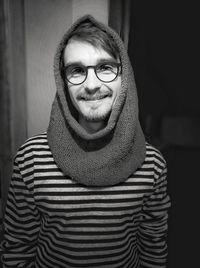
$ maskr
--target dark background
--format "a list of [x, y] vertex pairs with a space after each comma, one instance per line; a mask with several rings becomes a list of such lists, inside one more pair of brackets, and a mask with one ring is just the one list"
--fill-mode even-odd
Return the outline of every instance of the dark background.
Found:
[[129, 42], [128, 50], [135, 73], [136, 83], [138, 89], [140, 113], [140, 120], [144, 131], [148, 141], [160, 149], [166, 160], [168, 167], [168, 191], [170, 195], [172, 204], [169, 216], [169, 222], [168, 247], [169, 251], [168, 262], [168, 268], [188, 268], [199, 267], [199, 222], [198, 218], [199, 206], [198, 200], [199, 192], [199, 181], [200, 177], [198, 168], [200, 164], [200, 99], [199, 97], [200, 85], [199, 51], [200, 47], [199, 36], [200, 28], [198, 9], [195, 3], [187, 1], [186, 3], [179, 1], [153, 1], [135, 0], [131, 2], [131, 8]]

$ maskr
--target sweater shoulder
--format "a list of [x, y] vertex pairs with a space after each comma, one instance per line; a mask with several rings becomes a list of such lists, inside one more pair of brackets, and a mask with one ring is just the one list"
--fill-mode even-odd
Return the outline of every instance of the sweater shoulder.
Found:
[[50, 153], [50, 149], [48, 143], [47, 137], [47, 133], [45, 131], [44, 133], [38, 134], [34, 136], [28, 138], [20, 147], [17, 152], [16, 157], [15, 155], [15, 160], [19, 158], [25, 158], [27, 157], [35, 151], [40, 152], [49, 151]]
[[145, 163], [146, 161], [148, 162], [152, 162], [156, 163], [162, 167], [165, 168], [166, 166], [166, 161], [163, 155], [160, 150], [153, 145], [147, 142], [146, 143], [146, 152]]
[[22, 148], [28, 144], [32, 143], [30, 142], [37, 142], [35, 143], [40, 142], [44, 141], [43, 142], [47, 141], [47, 134], [48, 133], [44, 132], [43, 133], [32, 136], [28, 138], [27, 139], [21, 147], [22, 147]]

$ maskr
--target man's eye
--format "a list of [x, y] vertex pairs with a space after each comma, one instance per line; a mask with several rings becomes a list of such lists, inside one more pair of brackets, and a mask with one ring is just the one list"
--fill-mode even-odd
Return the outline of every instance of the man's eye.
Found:
[[76, 67], [75, 67], [70, 70], [70, 74], [73, 75], [83, 75], [85, 73], [84, 69], [78, 66]]
[[103, 64], [99, 66], [98, 71], [112, 71], [113, 70], [113, 66], [109, 64]]
[[103, 64], [99, 66], [98, 65], [97, 72], [100, 73], [109, 74], [113, 73], [117, 73], [117, 66], [113, 63], [114, 64], [110, 63], [105, 63]]

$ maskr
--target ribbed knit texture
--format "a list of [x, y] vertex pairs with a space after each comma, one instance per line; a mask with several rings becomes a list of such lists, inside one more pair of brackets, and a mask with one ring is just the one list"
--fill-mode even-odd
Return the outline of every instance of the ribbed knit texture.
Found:
[[[62, 170], [64, 174], [69, 176], [76, 181], [85, 185], [104, 186], [115, 185], [126, 180], [126, 178], [140, 167], [145, 158], [145, 140], [138, 118], [138, 100], [133, 71], [124, 45], [117, 33], [107, 26], [95, 20], [93, 17], [86, 15], [78, 20], [66, 33], [58, 47], [55, 57], [54, 67], [57, 92], [52, 108], [50, 121], [47, 133], [48, 135], [48, 140], [52, 153], [57, 164]], [[61, 54], [64, 48], [69, 35], [76, 27], [88, 19], [108, 34], [116, 43], [119, 49], [122, 66], [122, 87], [118, 97], [113, 108], [106, 127], [102, 130], [96, 133], [92, 134], [87, 133], [71, 114], [66, 97], [65, 86], [61, 76], [59, 66]]]
[[28, 140], [20, 149], [15, 159], [13, 175], [9, 192], [4, 224], [5, 230], [5, 239], [2, 244], [4, 268], [81, 268], [162, 268], [166, 267], [167, 246], [166, 242], [167, 220], [167, 211], [170, 204], [166, 189], [167, 185], [166, 176], [166, 163], [159, 151], [146, 143], [146, 157], [141, 167], [124, 182], [114, 186], [102, 187], [85, 186], [77, 183], [69, 177], [64, 175], [55, 162], [47, 141], [47, 135], [44, 133]]

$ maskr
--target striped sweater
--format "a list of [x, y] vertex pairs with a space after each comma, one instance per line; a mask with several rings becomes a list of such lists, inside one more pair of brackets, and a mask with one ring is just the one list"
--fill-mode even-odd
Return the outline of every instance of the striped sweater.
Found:
[[141, 167], [124, 182], [114, 186], [104, 187], [87, 187], [73, 181], [70, 177], [66, 177], [55, 163], [47, 141], [47, 135], [45, 133], [31, 138], [20, 148], [15, 158], [13, 174], [11, 181], [4, 221], [5, 235], [2, 245], [4, 267], [43, 268], [91, 267], [96, 268], [121, 268], [166, 267], [167, 247], [166, 241], [167, 231], [168, 210], [170, 206], [170, 201], [167, 193], [166, 170], [166, 163], [159, 151], [147, 143], [146, 148], [146, 157]]

